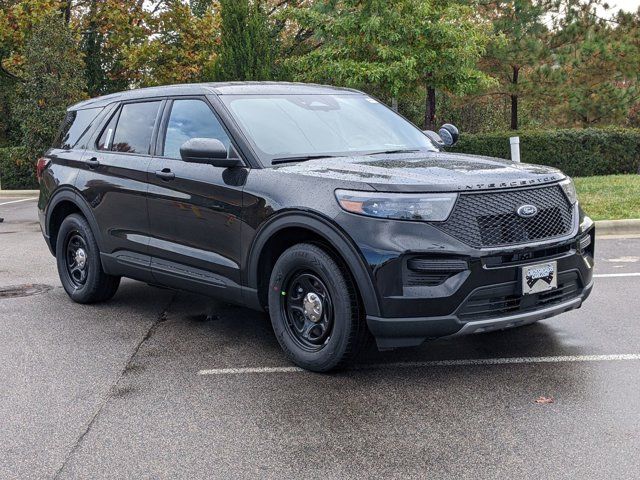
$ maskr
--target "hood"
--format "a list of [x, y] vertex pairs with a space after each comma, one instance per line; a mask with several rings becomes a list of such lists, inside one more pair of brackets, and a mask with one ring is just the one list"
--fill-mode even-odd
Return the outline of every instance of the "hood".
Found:
[[274, 167], [277, 171], [331, 180], [365, 184], [375, 190], [382, 191], [426, 192], [433, 191], [462, 191], [507, 188], [549, 183], [561, 180], [566, 177], [560, 170], [544, 166], [512, 162], [508, 160], [464, 154], [435, 152], [418, 152], [420, 153], [327, 158]]

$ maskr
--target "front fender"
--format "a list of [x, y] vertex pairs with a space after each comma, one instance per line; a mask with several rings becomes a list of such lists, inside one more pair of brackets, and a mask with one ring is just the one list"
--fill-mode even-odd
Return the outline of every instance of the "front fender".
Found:
[[272, 236], [284, 229], [294, 227], [307, 229], [320, 236], [339, 253], [353, 276], [361, 296], [367, 315], [379, 315], [378, 301], [371, 274], [362, 255], [353, 241], [338, 225], [327, 218], [317, 213], [309, 211], [287, 211], [276, 214], [261, 226], [256, 234], [249, 251], [246, 267], [247, 286], [252, 289], [258, 289], [258, 266], [260, 257], [267, 242]]

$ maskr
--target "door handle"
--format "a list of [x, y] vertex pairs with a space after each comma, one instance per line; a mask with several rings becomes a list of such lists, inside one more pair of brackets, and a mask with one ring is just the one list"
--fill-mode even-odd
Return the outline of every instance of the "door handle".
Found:
[[155, 171], [155, 175], [163, 180], [167, 181], [172, 180], [175, 178], [175, 174], [168, 168], [164, 168], [163, 170]]
[[89, 166], [90, 169], [94, 169], [101, 165], [100, 164], [100, 163], [96, 157], [93, 157], [86, 160], [85, 159], [85, 163]]

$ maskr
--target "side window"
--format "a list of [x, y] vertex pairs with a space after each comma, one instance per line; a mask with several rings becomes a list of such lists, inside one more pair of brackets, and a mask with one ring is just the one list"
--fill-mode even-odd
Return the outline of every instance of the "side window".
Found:
[[164, 157], [175, 159], [180, 159], [180, 147], [187, 141], [193, 138], [212, 138], [220, 140], [228, 150], [231, 143], [229, 138], [219, 121], [208, 105], [204, 101], [195, 99], [186, 99], [184, 100], [175, 100], [172, 106], [164, 142]]
[[121, 107], [120, 113], [112, 118], [102, 134], [98, 142], [98, 148], [121, 152], [143, 154], [148, 154], [149, 152], [154, 125], [161, 102], [159, 101], [148, 102], [125, 104]]
[[53, 145], [53, 148], [66, 149], [74, 148], [80, 139], [89, 128], [94, 120], [102, 110], [102, 108], [91, 108], [82, 110], [68, 111], [64, 119], [57, 138]]

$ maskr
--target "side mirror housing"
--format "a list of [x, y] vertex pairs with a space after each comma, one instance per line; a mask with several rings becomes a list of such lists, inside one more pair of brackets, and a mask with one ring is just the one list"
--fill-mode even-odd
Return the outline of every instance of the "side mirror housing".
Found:
[[423, 132], [429, 139], [438, 149], [442, 149], [446, 146], [442, 138], [441, 138], [439, 134], [434, 131], [428, 130], [423, 130]]
[[222, 167], [226, 168], [230, 167], [241, 166], [243, 162], [238, 158], [229, 158], [227, 149], [221, 141], [217, 139], [207, 138], [192, 138], [183, 144], [180, 149], [181, 157], [183, 161], [192, 163], [209, 164], [218, 167]]
[[439, 129], [439, 134], [445, 146], [448, 147], [452, 146], [456, 144], [459, 138], [459, 132], [458, 128], [451, 124], [445, 124]]

